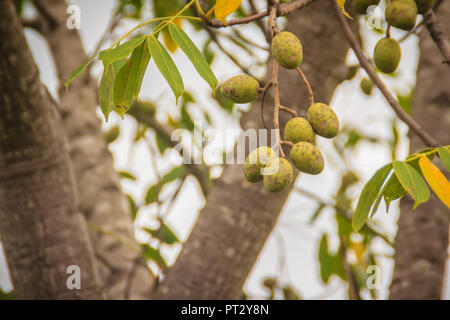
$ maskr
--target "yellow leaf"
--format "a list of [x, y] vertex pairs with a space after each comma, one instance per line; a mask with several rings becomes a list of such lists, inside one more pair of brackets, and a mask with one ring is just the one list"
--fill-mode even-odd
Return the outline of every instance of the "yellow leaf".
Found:
[[341, 9], [343, 13], [347, 18], [352, 19], [354, 19], [346, 12], [345, 7], [345, 1], [347, 0], [336, 0], [338, 5]]
[[215, 14], [216, 18], [224, 23], [225, 23], [225, 18], [232, 13], [238, 9], [241, 3], [241, 0], [217, 0], [215, 6]]
[[[166, 28], [165, 27], [162, 31], [163, 41], [166, 48], [172, 53], [173, 53], [176, 51], [178, 47], [171, 37], [169, 30]], [[181, 19], [175, 19], [173, 22], [177, 25], [181, 27]]]
[[450, 183], [439, 169], [439, 168], [432, 163], [426, 156], [421, 156], [419, 160], [419, 165], [426, 180], [429, 185], [434, 192], [438, 197], [446, 206], [450, 208]]

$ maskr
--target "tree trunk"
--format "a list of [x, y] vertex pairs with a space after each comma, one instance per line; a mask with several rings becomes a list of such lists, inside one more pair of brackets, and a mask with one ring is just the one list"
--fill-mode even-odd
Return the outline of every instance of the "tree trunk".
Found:
[[[447, 251], [449, 232], [448, 208], [432, 193], [430, 201], [419, 206], [416, 210], [412, 210], [413, 202], [408, 196], [401, 200], [401, 213], [398, 225], [398, 233], [395, 246], [395, 268], [391, 288], [390, 299], [440, 299], [444, 282], [444, 272], [447, 255]], [[442, 146], [450, 144], [449, 136], [450, 120], [450, 73], [448, 69], [442, 62], [442, 56], [426, 29], [420, 35], [420, 59], [417, 77], [417, 82], [413, 100], [413, 114], [414, 118], [420, 119], [425, 129], [435, 137]], [[450, 24], [447, 18], [450, 16], [450, 1], [444, 1], [439, 9], [438, 15], [448, 35], [450, 32]], [[424, 148], [422, 144], [415, 135], [411, 135], [411, 151], [417, 151]]]
[[[289, 190], [276, 194], [272, 194], [265, 190], [262, 184], [250, 184], [244, 180], [242, 165], [226, 165], [221, 177], [214, 185], [208, 195], [207, 201], [189, 238], [185, 244], [174, 266], [170, 269], [155, 295], [156, 299], [235, 299], [240, 297], [243, 285], [265, 242], [276, 223], [285, 202], [289, 195]], [[345, 60], [348, 48], [341, 32], [335, 32], [339, 27], [330, 1], [318, 1], [305, 8], [289, 15], [288, 30], [298, 35], [303, 44], [304, 60], [301, 66], [311, 82], [317, 101], [329, 101], [336, 86], [345, 78], [347, 71]], [[279, 79], [281, 104], [297, 109], [305, 110], [308, 105], [307, 93], [296, 71], [280, 69]], [[243, 117], [241, 124], [243, 129], [254, 128], [261, 128], [260, 102], [255, 102], [250, 112]], [[273, 107], [272, 99], [266, 97], [266, 123], [270, 124]]]
[[[0, 78], [0, 231], [15, 290], [15, 298], [22, 299], [98, 299], [102, 297], [92, 251], [84, 219], [77, 207], [77, 197], [70, 160], [66, 147], [60, 120], [50, 97], [40, 81], [39, 74], [25, 39], [21, 23], [16, 14], [13, 2], [8, 0], [0, 0]], [[69, 290], [67, 268], [72, 265], [79, 266], [81, 273], [81, 289]]]
[[[65, 132], [68, 138], [71, 158], [73, 163], [80, 200], [80, 208], [91, 226], [90, 235], [99, 267], [101, 281], [108, 298], [117, 299], [129, 298], [134, 299], [145, 299], [149, 297], [153, 284], [153, 278], [144, 261], [140, 261], [139, 246], [135, 241], [133, 226], [120, 186], [120, 182], [117, 173], [114, 168], [113, 160], [101, 129], [101, 123], [96, 113], [98, 85], [87, 72], [78, 79], [72, 82], [68, 91], [61, 86], [60, 92], [61, 112]], [[76, 30], [69, 30], [66, 26], [66, 3], [62, 0], [44, 0], [35, 2], [36, 6], [46, 13], [53, 22], [42, 33], [47, 40], [54, 59], [60, 81], [63, 83], [78, 66], [87, 59], [80, 37]], [[132, 250], [125, 243], [134, 246], [137, 250]], [[114, 233], [115, 237], [111, 237], [110, 233]]]

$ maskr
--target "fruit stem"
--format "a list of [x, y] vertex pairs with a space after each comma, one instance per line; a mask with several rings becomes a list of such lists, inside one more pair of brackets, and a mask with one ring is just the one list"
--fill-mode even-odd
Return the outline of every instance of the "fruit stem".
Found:
[[294, 110], [288, 107], [282, 106], [280, 105], [279, 109], [282, 111], [284, 111], [291, 114], [292, 116], [297, 117], [298, 115], [298, 113]]
[[310, 105], [314, 104], [314, 95], [310, 84], [305, 75], [298, 66], [296, 69], [302, 78], [308, 92], [309, 102], [310, 100]]
[[278, 148], [280, 156], [285, 157], [284, 150], [283, 152], [281, 141], [279, 125], [279, 119], [280, 101], [278, 83], [278, 66], [277, 61], [273, 60], [272, 85], [273, 83], [274, 91], [274, 107], [273, 122], [274, 128], [276, 131], [276, 145]]

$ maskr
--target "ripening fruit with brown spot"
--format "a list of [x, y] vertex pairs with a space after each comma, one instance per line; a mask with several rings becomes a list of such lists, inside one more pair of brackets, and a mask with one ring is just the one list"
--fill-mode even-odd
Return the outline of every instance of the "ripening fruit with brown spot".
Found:
[[385, 13], [386, 22], [394, 27], [407, 31], [409, 31], [413, 29], [416, 23], [417, 15], [418, 12], [416, 3], [412, 0], [396, 0], [387, 5]]
[[399, 43], [395, 39], [389, 38], [383, 38], [378, 41], [375, 47], [374, 52], [374, 60], [375, 64], [379, 70], [385, 73], [391, 73], [395, 71], [399, 64], [401, 57], [401, 51]]
[[367, 96], [371, 95], [373, 88], [373, 83], [370, 79], [366, 78], [363, 78], [360, 82], [360, 87], [364, 94], [369, 95]]
[[269, 147], [261, 147], [252, 151], [246, 159], [244, 166], [244, 174], [247, 180], [253, 183], [261, 181], [263, 178], [261, 174], [261, 169], [265, 167], [269, 161], [277, 157], [275, 152]]
[[417, 4], [418, 12], [419, 14], [423, 14], [427, 12], [433, 5], [434, 0], [415, 0], [416, 6]]
[[300, 41], [297, 36], [290, 32], [284, 31], [278, 34], [273, 38], [271, 47], [273, 55], [278, 64], [288, 69], [294, 69], [300, 65], [302, 61], [303, 55], [302, 46]]
[[284, 128], [284, 140], [289, 141], [295, 144], [296, 143], [301, 141], [305, 141], [314, 144], [315, 142], [315, 135], [313, 129], [311, 125], [305, 118], [301, 117], [294, 117], [287, 122]]
[[311, 144], [307, 142], [300, 142], [295, 144], [292, 148], [290, 152], [290, 158], [298, 170], [309, 174], [316, 175], [322, 172], [324, 168], [324, 162], [323, 157], [321, 153], [318, 148]]
[[328, 105], [321, 103], [315, 103], [308, 108], [307, 115], [307, 119], [311, 125], [315, 133], [323, 137], [328, 138], [332, 138], [336, 136], [339, 130], [339, 121], [335, 113]]
[[266, 166], [264, 170], [264, 174], [263, 179], [265, 188], [271, 192], [279, 192], [284, 190], [292, 182], [293, 176], [293, 170], [291, 164], [286, 159], [282, 158], [276, 158], [269, 161]]
[[353, 2], [353, 6], [356, 12], [363, 15], [368, 13], [367, 10], [369, 6], [376, 6], [379, 4], [380, 0], [354, 0]]
[[259, 84], [257, 80], [247, 75], [239, 75], [231, 78], [224, 82], [221, 86], [221, 91], [223, 96], [228, 99], [236, 103], [247, 103], [251, 102], [257, 98], [258, 94]]

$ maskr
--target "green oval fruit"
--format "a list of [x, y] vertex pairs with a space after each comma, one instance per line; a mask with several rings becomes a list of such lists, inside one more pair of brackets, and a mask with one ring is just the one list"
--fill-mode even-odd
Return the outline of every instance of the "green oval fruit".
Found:
[[229, 99], [225, 98], [222, 93], [222, 85], [218, 85], [215, 90], [214, 98], [220, 105], [220, 106], [226, 110], [231, 113], [233, 109], [234, 103], [234, 102]]
[[253, 183], [261, 181], [263, 178], [261, 174], [261, 169], [265, 167], [268, 162], [276, 157], [276, 153], [272, 149], [268, 147], [261, 147], [252, 151], [246, 159], [244, 166], [244, 174], [247, 180]]
[[360, 87], [364, 94], [369, 95], [371, 95], [373, 88], [373, 83], [370, 79], [366, 78], [363, 78], [360, 82]]
[[418, 12], [419, 14], [423, 14], [427, 12], [433, 5], [434, 0], [415, 0], [416, 6], [417, 4]]
[[376, 6], [379, 4], [380, 0], [354, 0], [353, 2], [353, 6], [355, 11], [360, 14], [365, 14], [369, 13], [367, 11], [368, 7], [373, 5]]
[[339, 121], [335, 113], [328, 105], [321, 103], [315, 103], [308, 108], [307, 114], [307, 118], [311, 125], [315, 133], [323, 137], [328, 138], [332, 138], [336, 136], [339, 130]]
[[385, 16], [387, 23], [397, 28], [407, 31], [409, 31], [413, 29], [416, 23], [417, 15], [418, 12], [416, 3], [412, 0], [398, 0], [387, 5], [385, 12]]
[[300, 142], [295, 144], [292, 148], [290, 152], [290, 157], [296, 168], [301, 171], [309, 174], [316, 175], [322, 172], [324, 168], [324, 162], [323, 157], [321, 153], [318, 148], [311, 144], [307, 142]]
[[305, 141], [314, 144], [315, 142], [315, 135], [312, 127], [306, 119], [302, 117], [294, 117], [287, 122], [284, 128], [284, 140], [289, 141], [295, 144], [296, 143], [301, 141]]
[[264, 170], [264, 185], [267, 190], [271, 192], [279, 192], [283, 190], [292, 182], [293, 176], [293, 170], [291, 164], [286, 159], [282, 158], [275, 158], [269, 162]]
[[233, 77], [229, 79], [221, 85], [221, 91], [224, 97], [236, 103], [248, 103], [256, 99], [258, 95], [259, 84], [257, 80], [247, 75], [239, 75]]
[[399, 64], [401, 57], [401, 51], [400, 46], [397, 41], [391, 38], [384, 38], [379, 40], [375, 47], [374, 52], [374, 60], [375, 64], [379, 70], [385, 73], [391, 73], [395, 71]]
[[288, 69], [294, 69], [299, 66], [302, 61], [303, 55], [302, 46], [300, 41], [293, 33], [284, 31], [279, 33], [273, 38], [271, 47], [273, 55], [278, 64]]

